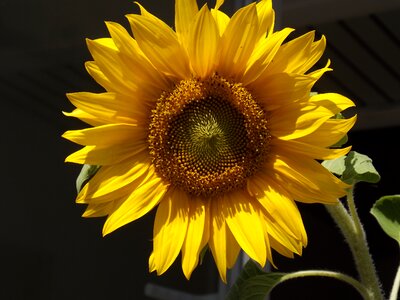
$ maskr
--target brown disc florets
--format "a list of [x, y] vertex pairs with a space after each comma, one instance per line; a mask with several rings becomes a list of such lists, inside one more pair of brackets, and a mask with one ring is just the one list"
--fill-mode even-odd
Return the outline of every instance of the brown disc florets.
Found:
[[162, 94], [152, 112], [149, 130], [149, 148], [157, 173], [172, 185], [180, 188], [193, 195], [205, 197], [212, 197], [244, 186], [246, 179], [253, 174], [260, 166], [268, 151], [270, 136], [268, 128], [266, 113], [255, 100], [247, 89], [236, 83], [232, 83], [216, 74], [207, 79], [191, 79], [183, 80], [175, 86], [173, 90]]

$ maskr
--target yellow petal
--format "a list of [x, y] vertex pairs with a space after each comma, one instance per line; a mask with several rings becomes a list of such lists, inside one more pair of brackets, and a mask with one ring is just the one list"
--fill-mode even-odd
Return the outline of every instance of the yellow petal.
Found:
[[[277, 139], [273, 139], [271, 144], [276, 146], [280, 149], [284, 149], [285, 151], [289, 151], [293, 153], [293, 155], [300, 154], [315, 159], [319, 159], [323, 160], [330, 159], [334, 159], [342, 156], [347, 154], [351, 150], [351, 146], [341, 149], [336, 149], [324, 148], [314, 145], [310, 143], [305, 143], [293, 140], [286, 141]], [[279, 150], [276, 151], [279, 152]]]
[[103, 235], [106, 235], [123, 226], [141, 217], [146, 214], [158, 204], [164, 196], [168, 188], [153, 170], [147, 181], [138, 187], [112, 214], [108, 216], [103, 228]]
[[308, 189], [303, 191], [305, 194], [310, 193], [310, 200], [296, 198], [296, 200], [304, 202], [314, 202], [313, 193], [314, 195], [319, 195], [319, 202], [324, 203], [337, 203], [337, 199], [345, 195], [346, 193], [346, 189], [350, 187], [341, 181], [322, 166], [314, 160], [304, 156], [298, 155], [291, 157], [290, 158], [286, 152], [285, 156], [281, 155], [276, 155], [275, 158], [271, 158], [273, 165], [269, 167], [282, 177], [282, 181], [286, 182], [285, 187], [287, 190], [291, 191], [292, 186], [297, 185]]
[[[96, 197], [88, 197], [80, 196], [81, 194], [80, 192], [75, 202], [80, 204], [85, 203], [91, 205], [99, 205], [103, 204], [108, 203], [123, 201], [145, 180], [147, 174], [145, 169], [143, 174], [138, 175], [131, 185], [124, 185], [120, 188], [111, 190], [109, 192]], [[84, 188], [91, 185], [89, 181], [84, 187]], [[84, 190], [82, 188], [81, 192]]]
[[309, 70], [320, 58], [323, 54], [326, 46], [326, 40], [323, 35], [319, 41], [314, 42], [315, 33], [312, 31], [283, 45], [277, 54], [271, 67], [268, 71], [272, 73], [285, 71], [284, 72], [303, 74]]
[[209, 10], [205, 4], [197, 15], [191, 28], [188, 38], [188, 53], [191, 60], [192, 67], [194, 71], [199, 77], [204, 78], [208, 76], [215, 70], [215, 66], [217, 61], [220, 37], [217, 26]]
[[260, 218], [263, 229], [265, 242], [266, 246], [266, 256], [267, 260], [269, 260], [272, 265], [276, 268], [276, 267], [273, 261], [272, 253], [271, 248], [270, 237], [268, 233], [268, 226], [267, 228], [268, 221], [266, 221], [267, 219], [266, 220], [265, 210], [261, 209], [260, 212]]
[[[292, 228], [288, 226], [288, 222], [290, 222], [291, 216], [290, 218], [291, 211], [285, 211], [286, 209], [290, 209], [294, 210], [292, 201], [289, 197], [287, 193], [280, 188], [267, 174], [262, 174], [261, 172], [254, 175], [248, 179], [247, 185], [247, 189], [250, 195], [256, 198], [257, 200], [268, 213], [270, 215], [276, 217], [275, 222], [279, 223], [282, 228], [286, 231], [289, 236], [296, 237], [297, 230], [295, 226]], [[279, 210], [282, 209], [283, 213], [284, 214]], [[279, 205], [283, 205], [280, 207]]]
[[197, 0], [175, 0], [175, 29], [178, 36], [181, 40], [184, 40], [193, 21], [195, 17], [199, 10], [198, 11]]
[[119, 91], [116, 86], [114, 86], [112, 82], [106, 77], [100, 69], [96, 62], [92, 61], [89, 61], [85, 63], [85, 67], [87, 71], [94, 80], [100, 85], [108, 91], [111, 92], [118, 92], [122, 93], [125, 91]]
[[153, 252], [154, 258], [154, 265], [158, 275], [163, 274], [171, 265], [175, 260], [179, 253], [186, 235], [188, 223], [189, 207], [188, 198], [186, 192], [176, 189], [172, 191], [172, 188], [166, 195], [159, 205], [157, 211], [155, 219], [154, 228]]
[[258, 2], [256, 6], [257, 10], [257, 13], [259, 21], [259, 28], [257, 36], [260, 38], [265, 37], [266, 34], [270, 34], [273, 32], [274, 26], [275, 16], [274, 12], [272, 8], [272, 0], [263, 0]]
[[232, 268], [235, 264], [239, 255], [241, 248], [236, 240], [234, 236], [229, 228], [226, 228], [227, 249], [227, 254], [226, 252], [227, 258], [227, 267], [228, 269]]
[[336, 114], [326, 107], [310, 104], [294, 103], [279, 108], [270, 112], [270, 129], [273, 136], [286, 140], [299, 138], [309, 134], [316, 130], [327, 120]]
[[112, 210], [114, 206], [114, 203], [112, 202], [106, 202], [108, 203], [93, 204], [89, 204], [86, 209], [82, 216], [83, 217], [98, 217], [107, 216]]
[[295, 251], [292, 251], [288, 249], [288, 248], [284, 246], [279, 242], [272, 237], [274, 236], [269, 235], [269, 240], [272, 248], [280, 254], [286, 257], [290, 258], [294, 258], [294, 255]]
[[292, 197], [296, 199], [296, 201], [307, 203], [318, 203], [333, 204], [337, 203], [337, 198], [330, 196], [322, 196], [320, 191], [313, 189], [304, 189], [303, 182], [297, 182], [293, 181], [288, 185], [285, 186], [286, 182], [287, 178], [278, 174], [276, 180], [280, 185], [284, 186], [288, 192]]
[[64, 115], [69, 117], [73, 117], [77, 118], [86, 123], [92, 126], [97, 126], [106, 124], [97, 118], [97, 117], [79, 109], [76, 109], [71, 112], [63, 112]]
[[284, 44], [279, 50], [275, 56], [274, 60], [269, 66], [268, 70], [269, 74], [286, 72], [289, 73], [295, 73], [304, 74], [299, 72], [304, 64], [306, 64], [309, 58], [312, 44], [315, 36], [315, 32], [311, 31], [299, 37]]
[[110, 33], [111, 37], [116, 49], [118, 49], [120, 53], [126, 53], [126, 55], [133, 56], [134, 59], [144, 58], [142, 53], [136, 42], [133, 38], [123, 26], [117, 23], [108, 21], [104, 23], [106, 23], [107, 28]]
[[112, 22], [106, 22], [107, 27], [114, 42], [119, 51], [119, 56], [124, 67], [133, 81], [140, 86], [140, 90], [143, 95], [144, 91], [150, 95], [157, 96], [161, 93], [162, 90], [166, 90], [170, 84], [165, 76], [162, 75], [148, 60], [143, 53], [135, 40], [130, 35], [122, 25]]
[[309, 70], [321, 57], [323, 54], [326, 47], [326, 40], [325, 36], [322, 36], [320, 40], [312, 43], [311, 45], [310, 52], [306, 61], [302, 66], [292, 72], [303, 74]]
[[258, 262], [262, 266], [264, 266], [266, 261], [266, 248], [263, 227], [259, 216], [260, 212], [256, 204], [254, 204], [255, 200], [243, 192], [235, 192], [232, 196], [224, 198], [221, 209], [222, 209], [226, 222], [239, 245], [247, 254], [251, 258]]
[[246, 184], [246, 188], [250, 196], [258, 198], [263, 197], [264, 197], [265, 191], [267, 186], [268, 186], [270, 179], [267, 175], [260, 171], [248, 178]]
[[185, 277], [189, 280], [192, 273], [195, 268], [198, 264], [199, 260], [199, 256], [202, 249], [201, 244], [203, 239], [206, 216], [208, 213], [207, 202], [203, 201], [198, 198], [193, 198], [188, 201], [189, 208], [190, 207], [188, 219], [188, 225], [185, 239], [182, 246], [182, 269], [185, 275]]
[[224, 1], [225, 0], [216, 0], [215, 9], [217, 10], [223, 5]]
[[105, 146], [126, 143], [130, 144], [128, 143], [132, 140], [144, 140], [146, 138], [146, 134], [141, 126], [137, 126], [136, 124], [108, 124], [104, 125], [80, 130], [73, 130], [67, 131], [61, 136], [67, 139], [81, 145], [90, 145]]
[[321, 93], [323, 94], [318, 94], [313, 96], [310, 98], [310, 102], [320, 106], [322, 106], [328, 109], [332, 112], [332, 115], [338, 114], [340, 112], [348, 108], [355, 106], [354, 102], [348, 98], [342, 95], [335, 93]]
[[346, 119], [329, 119], [324, 123], [315, 131], [298, 139], [299, 141], [307, 143], [311, 143], [317, 146], [324, 147], [328, 147], [333, 145], [342, 139], [347, 133], [354, 125], [358, 116], [353, 116], [352, 118]]
[[77, 93], [70, 93], [66, 95], [72, 104], [95, 118], [100, 124], [125, 123], [133, 124], [146, 119], [147, 113], [144, 106], [139, 99], [135, 97], [129, 98], [120, 94], [112, 93], [98, 93], [81, 92]]
[[307, 74], [307, 76], [309, 76], [315, 78], [317, 80], [319, 80], [325, 72], [330, 71], [332, 71], [331, 67], [330, 69], [329, 67], [331, 63], [329, 59], [328, 60], [324, 68], [318, 69], [314, 71]]
[[128, 15], [127, 17], [130, 23], [132, 30], [140, 48], [153, 65], [160, 71], [169, 76], [181, 79], [188, 78], [190, 75], [189, 61], [186, 53], [181, 46], [175, 33], [169, 26], [154, 16], [149, 14], [144, 15]]
[[200, 246], [200, 249], [204, 249], [208, 243], [210, 238], [210, 227], [211, 229], [210, 222], [211, 218], [210, 213], [210, 202], [211, 201], [202, 199], [202, 201], [205, 201], [205, 206], [206, 210], [205, 212], [204, 229]]
[[354, 103], [349, 99], [339, 94], [331, 93], [326, 93], [313, 96], [309, 99], [309, 104], [305, 103], [295, 103], [286, 105], [278, 108], [270, 113], [270, 127], [272, 135], [285, 140], [300, 138], [310, 134], [315, 131], [330, 118], [345, 109], [354, 106]]
[[[337, 203], [338, 199], [335, 195], [324, 193], [316, 186], [311, 182], [304, 178], [299, 177], [295, 170], [291, 175], [285, 175], [278, 171], [272, 175], [274, 181], [286, 190], [290, 195], [290, 196], [298, 201], [308, 203], [320, 203], [333, 204]], [[303, 188], [307, 185], [307, 189]], [[313, 184], [313, 186], [310, 185]]]
[[222, 36], [230, 20], [230, 18], [224, 13], [223, 12], [216, 9], [211, 9], [211, 13], [217, 25], [219, 31], [219, 35]]
[[257, 13], [255, 3], [254, 3], [238, 10], [231, 18], [223, 34], [221, 42], [221, 58], [218, 72], [227, 77], [234, 76], [238, 76], [242, 73], [257, 41], [258, 23]]
[[149, 258], [149, 272], [154, 272], [156, 269], [156, 267], [154, 263], [154, 252], [152, 252]]
[[[286, 28], [281, 31], [275, 33], [271, 36], [262, 40], [255, 48], [249, 60], [241, 82], [245, 85], [247, 85], [257, 80], [260, 75], [265, 71], [279, 49], [285, 38], [294, 30], [290, 28]], [[267, 82], [263, 82], [264, 84]]]
[[143, 176], [147, 175], [151, 161], [149, 155], [144, 151], [133, 157], [131, 161], [109, 166], [102, 166], [91, 179], [81, 190], [77, 197], [76, 202], [79, 203], [99, 203], [111, 201], [118, 196], [125, 195], [125, 189], [127, 188], [128, 192], [132, 191], [141, 183], [144, 178]]
[[210, 225], [210, 234], [209, 245], [218, 269], [222, 281], [226, 283], [227, 256], [226, 254], [227, 250], [227, 241], [226, 232], [227, 228], [226, 225], [225, 218], [222, 211], [222, 207], [220, 203], [223, 199], [213, 199], [210, 205], [210, 212], [211, 216]]
[[[137, 84], [132, 78], [130, 69], [125, 66], [118, 54], [118, 50], [114, 44], [111, 38], [107, 39], [101, 39], [93, 40], [87, 39], [87, 45], [89, 50], [97, 65], [104, 75], [106, 77], [112, 82], [114, 90], [118, 91], [127, 95], [134, 93], [137, 89]], [[109, 43], [112, 42], [112, 45]]]
[[270, 223], [275, 223], [275, 227], [279, 227], [285, 232], [285, 236], [290, 236], [297, 240], [300, 240], [304, 245], [307, 244], [307, 238], [301, 216], [295, 203], [285, 189], [278, 184], [272, 179], [265, 175], [264, 180], [264, 193], [256, 197], [257, 199], [269, 214]]
[[285, 73], [278, 73], [264, 78], [262, 75], [248, 86], [254, 91], [253, 94], [265, 107], [269, 111], [300, 100], [304, 100], [308, 99], [313, 84], [315, 83], [316, 79], [310, 76]]
[[130, 142], [130, 143], [123, 146], [119, 144], [103, 146], [87, 146], [73, 153], [66, 158], [65, 162], [77, 163], [80, 164], [101, 165], [101, 166], [117, 164], [123, 161], [128, 159], [132, 159], [137, 154], [148, 149], [147, 144], [143, 141], [139, 140], [139, 141]]
[[[279, 245], [278, 248], [274, 248], [275, 250], [279, 250], [288, 255], [284, 255], [289, 257], [293, 257], [293, 252], [301, 256], [304, 245], [301, 240], [288, 233], [285, 229], [280, 226], [280, 224], [271, 216], [269, 215], [265, 217], [265, 222], [266, 228], [271, 246], [273, 245], [273, 247]], [[275, 240], [276, 244], [273, 244]], [[282, 248], [287, 250], [281, 250]]]

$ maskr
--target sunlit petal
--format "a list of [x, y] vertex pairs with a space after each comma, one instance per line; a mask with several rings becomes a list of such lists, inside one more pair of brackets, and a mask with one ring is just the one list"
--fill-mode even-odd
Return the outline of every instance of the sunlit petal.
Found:
[[189, 279], [194, 269], [198, 264], [199, 260], [199, 256], [202, 249], [202, 242], [205, 230], [206, 216], [209, 213], [208, 208], [208, 203], [197, 198], [193, 198], [188, 200], [189, 211], [188, 222], [188, 226], [185, 239], [182, 246], [182, 269], [187, 279]]
[[258, 22], [256, 6], [255, 5], [249, 5], [237, 11], [230, 20], [222, 36], [221, 45], [221, 58], [218, 70], [221, 74], [228, 77], [233, 75], [240, 74], [244, 71], [244, 67], [252, 52], [257, 41], [258, 26]]
[[155, 219], [153, 235], [154, 235], [153, 245], [154, 265], [158, 275], [162, 274], [167, 270], [177, 257], [180, 251], [186, 235], [188, 223], [189, 211], [189, 200], [187, 194], [177, 189], [171, 189], [166, 195], [158, 207]]
[[210, 225], [210, 238], [209, 242], [210, 248], [217, 266], [218, 270], [222, 280], [226, 282], [227, 256], [226, 257], [227, 247], [227, 230], [228, 230], [225, 219], [222, 209], [223, 209], [222, 199], [214, 199], [211, 204], [210, 211], [210, 218], [211, 216]]
[[[188, 57], [179, 42], [175, 32], [166, 24], [162, 22], [154, 16], [132, 15], [128, 15], [127, 17], [130, 23], [136, 40], [140, 48], [153, 65], [159, 70], [167, 75], [179, 78], [187, 78], [190, 74]], [[178, 57], [180, 58], [178, 60], [174, 59]]]
[[167, 191], [167, 187], [157, 175], [154, 172], [147, 180], [147, 181], [143, 183], [123, 202], [121, 206], [108, 217], [103, 228], [103, 235], [108, 234], [125, 225], [139, 218], [147, 213], [155, 207], [161, 200]]
[[189, 29], [195, 17], [198, 12], [198, 8], [196, 0], [176, 0], [175, 5], [175, 29], [178, 36], [181, 40], [182, 43], [185, 39]]
[[[264, 233], [261, 221], [259, 217], [260, 213], [255, 201], [250, 201], [250, 197], [244, 193], [242, 194], [237, 194], [235, 198], [229, 198], [225, 199], [225, 203], [230, 203], [230, 205], [225, 204], [222, 208], [225, 219], [230, 229], [236, 240], [241, 247], [250, 257], [258, 262], [262, 266], [264, 266], [266, 261], [266, 247], [264, 239]], [[249, 228], [253, 229], [250, 231], [247, 229]]]
[[220, 38], [218, 28], [206, 4], [200, 11], [195, 18], [188, 37], [188, 53], [191, 60], [192, 67], [195, 74], [202, 78], [209, 76], [211, 72], [215, 70], [216, 63], [218, 59]]

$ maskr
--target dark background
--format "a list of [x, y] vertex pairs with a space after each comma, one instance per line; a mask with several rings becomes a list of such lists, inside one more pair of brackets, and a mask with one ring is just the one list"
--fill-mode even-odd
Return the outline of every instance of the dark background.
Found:
[[[194, 294], [217, 293], [219, 285], [215, 264], [207, 253], [204, 264], [195, 271], [191, 281], [187, 282], [180, 271], [180, 258], [162, 278], [148, 273], [147, 262], [151, 249], [154, 212], [104, 238], [100, 236], [104, 219], [82, 219], [84, 206], [75, 204], [75, 179], [81, 167], [64, 163], [64, 158], [79, 147], [61, 138], [65, 130], [83, 128], [79, 121], [64, 117], [61, 112], [73, 109], [65, 97], [65, 92], [102, 90], [84, 73], [83, 62], [89, 58], [84, 41], [85, 37], [95, 38], [107, 35], [103, 20], [112, 20], [127, 25], [122, 15], [138, 11], [130, 1], [36, 1], [0, 1], [0, 27], [3, 37], [0, 43], [1, 65], [0, 82], [2, 106], [1, 124], [2, 128], [1, 151], [3, 164], [0, 230], [0, 250], [1, 264], [0, 299], [146, 299], [143, 293], [145, 285], [149, 282]], [[317, 87], [319, 92], [336, 91], [353, 98], [356, 103], [359, 122], [348, 138], [354, 149], [371, 157], [383, 180], [376, 184], [359, 184], [356, 190], [356, 201], [384, 289], [388, 295], [399, 261], [397, 242], [386, 237], [368, 210], [380, 196], [399, 193], [399, 178], [397, 170], [400, 166], [397, 158], [400, 123], [399, 73], [400, 33], [397, 24], [400, 11], [395, 1], [385, 1], [380, 8], [365, 3], [357, 12], [348, 2], [336, 1], [337, 10], [309, 10], [303, 19], [299, 17], [306, 8], [300, 1], [275, 2], [281, 10], [278, 22], [282, 25], [294, 25], [301, 32], [314, 28], [328, 37], [327, 57], [331, 58], [334, 72], [326, 75]], [[274, 255], [275, 261], [281, 271], [299, 270], [315, 268], [337, 270], [356, 276], [347, 246], [322, 205], [299, 205], [309, 237], [309, 244], [302, 256], [292, 260]], [[271, 299], [359, 299], [358, 295], [348, 286], [330, 279], [307, 279], [283, 283], [273, 291]], [[162, 18], [171, 21], [173, 14], [172, 1], [145, 0], [141, 3]], [[236, 5], [232, 1], [223, 6], [229, 11]], [[327, 7], [332, 2], [325, 0]]]

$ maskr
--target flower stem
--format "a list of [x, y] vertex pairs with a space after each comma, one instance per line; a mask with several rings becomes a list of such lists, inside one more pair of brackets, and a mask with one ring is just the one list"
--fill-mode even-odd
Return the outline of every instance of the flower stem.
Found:
[[352, 286], [362, 295], [364, 299], [370, 299], [370, 297], [368, 293], [368, 291], [360, 282], [353, 278], [347, 275], [338, 272], [319, 270], [309, 270], [305, 271], [301, 271], [290, 273], [285, 275], [280, 279], [280, 283], [287, 280], [298, 278], [314, 276], [325, 277], [336, 278], [334, 279], [340, 280], [347, 283]]
[[400, 283], [400, 264], [399, 266], [396, 275], [395, 279], [394, 280], [393, 286], [391, 291], [389, 300], [394, 300], [398, 299], [397, 297], [399, 289]]
[[372, 258], [370, 254], [364, 230], [359, 218], [354, 201], [353, 194], [353, 189], [350, 189], [347, 194], [347, 198], [350, 214], [343, 205], [342, 203], [335, 205], [326, 205], [327, 210], [335, 221], [345, 238], [350, 248], [362, 284], [367, 288], [369, 297], [365, 299], [381, 300], [383, 299], [383, 295]]
[[355, 233], [356, 235], [361, 237], [361, 236], [365, 239], [366, 237], [362, 224], [358, 215], [357, 210], [355, 204], [353, 192], [353, 188], [351, 188], [347, 193], [347, 202], [349, 209], [350, 215], [353, 221]]

